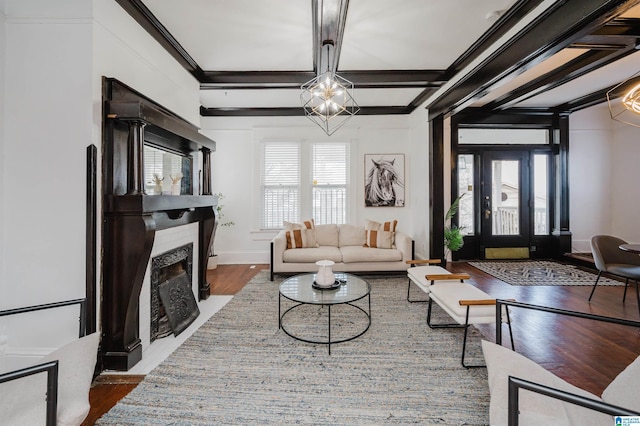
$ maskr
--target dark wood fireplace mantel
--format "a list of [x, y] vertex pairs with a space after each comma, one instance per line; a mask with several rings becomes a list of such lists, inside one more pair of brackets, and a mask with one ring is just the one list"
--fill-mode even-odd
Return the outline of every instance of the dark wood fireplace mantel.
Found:
[[[215, 150], [215, 142], [200, 134], [195, 126], [115, 79], [103, 78], [103, 85], [103, 205], [102, 324], [101, 369], [128, 370], [142, 358], [142, 349], [139, 333], [139, 300], [145, 274], [153, 246], [156, 231], [193, 223], [198, 223], [198, 268], [197, 273], [199, 300], [209, 297], [210, 286], [206, 279], [206, 268], [209, 250], [213, 241], [217, 222], [215, 211], [217, 197], [211, 194], [210, 154]], [[143, 148], [145, 143], [190, 158], [191, 175], [183, 177], [191, 180], [192, 193], [179, 195], [147, 195], [144, 188], [144, 167]]]

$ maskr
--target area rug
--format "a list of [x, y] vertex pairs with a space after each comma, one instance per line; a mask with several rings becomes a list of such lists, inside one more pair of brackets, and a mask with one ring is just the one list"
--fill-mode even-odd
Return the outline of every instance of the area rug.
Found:
[[[593, 286], [598, 275], [580, 269], [575, 266], [552, 261], [479, 261], [467, 263], [509, 284], [517, 286]], [[624, 285], [622, 282], [604, 277], [601, 277], [597, 285], [613, 286]]]
[[[329, 356], [326, 345], [309, 344], [293, 339], [278, 329], [278, 281], [270, 282], [266, 271], [258, 274], [251, 282], [133, 390], [97, 422], [98, 425], [126, 425], [157, 424], [186, 425], [237, 424], [324, 424], [341, 425], [402, 424], [485, 425], [489, 423], [488, 413], [489, 397], [486, 369], [465, 369], [460, 364], [462, 329], [429, 329], [426, 323], [426, 304], [406, 302], [406, 277], [366, 277], [372, 286], [371, 297], [372, 325], [366, 333], [353, 341], [333, 345]], [[297, 320], [306, 322], [314, 333], [326, 328], [326, 308], [316, 307], [299, 316]], [[470, 335], [469, 363], [483, 363], [480, 342], [481, 336], [474, 328]], [[358, 310], [352, 308], [340, 313], [340, 324], [333, 318], [335, 306], [332, 310], [332, 324], [338, 329], [356, 327], [360, 317], [348, 318]], [[434, 307], [434, 321], [451, 321], [438, 307]]]

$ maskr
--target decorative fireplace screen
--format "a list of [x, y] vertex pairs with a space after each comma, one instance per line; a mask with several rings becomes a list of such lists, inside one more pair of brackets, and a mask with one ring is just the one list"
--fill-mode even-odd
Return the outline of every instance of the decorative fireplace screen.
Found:
[[176, 336], [189, 326], [198, 315], [199, 311], [192, 288], [193, 243], [190, 243], [164, 253], [153, 258], [151, 264], [151, 301], [150, 342], [166, 336], [172, 333]]

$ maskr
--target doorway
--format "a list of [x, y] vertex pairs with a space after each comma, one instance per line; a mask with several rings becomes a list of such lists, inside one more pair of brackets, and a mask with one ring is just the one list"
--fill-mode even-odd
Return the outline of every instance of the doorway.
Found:
[[480, 193], [481, 201], [481, 213], [480, 218], [481, 242], [484, 252], [484, 258], [521, 257], [528, 258], [528, 252], [530, 244], [530, 213], [528, 207], [530, 188], [528, 152], [524, 151], [499, 152], [486, 152], [482, 160]]
[[457, 165], [458, 194], [464, 194], [460, 201], [458, 223], [463, 229], [465, 245], [457, 257], [465, 259], [517, 259], [537, 257], [537, 247], [540, 241], [549, 236], [550, 208], [550, 183], [549, 170], [550, 154], [537, 148], [501, 149], [497, 147], [490, 149], [486, 148], [458, 154]]

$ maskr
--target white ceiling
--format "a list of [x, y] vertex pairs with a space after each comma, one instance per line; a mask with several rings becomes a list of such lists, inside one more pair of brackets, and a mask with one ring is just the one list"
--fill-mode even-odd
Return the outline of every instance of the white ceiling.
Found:
[[[202, 70], [222, 72], [254, 72], [275, 71], [314, 72], [313, 13], [311, 0], [140, 0], [144, 4]], [[513, 4], [516, 0], [405, 0], [394, 2], [386, 0], [349, 0], [337, 72], [402, 70], [445, 71], [496, 22], [499, 16]], [[552, 107], [622, 81], [640, 69], [640, 52], [553, 89], [547, 90], [519, 103], [517, 107]], [[299, 86], [293, 85], [270, 88], [266, 85], [239, 89], [229, 85], [201, 91], [201, 103], [206, 108], [220, 109], [265, 108], [300, 108]], [[509, 76], [493, 86], [483, 98], [474, 98], [470, 106], [483, 106], [585, 53], [586, 49], [566, 48], [518, 75]], [[361, 107], [408, 106], [420, 96], [425, 87], [414, 84], [409, 87], [357, 88], [354, 96]], [[640, 18], [640, 6], [636, 6], [621, 16], [629, 18]], [[554, 5], [555, 1], [545, 0], [543, 6]], [[455, 76], [448, 84], [454, 84]]]

